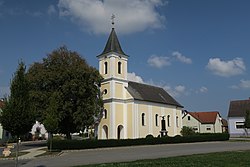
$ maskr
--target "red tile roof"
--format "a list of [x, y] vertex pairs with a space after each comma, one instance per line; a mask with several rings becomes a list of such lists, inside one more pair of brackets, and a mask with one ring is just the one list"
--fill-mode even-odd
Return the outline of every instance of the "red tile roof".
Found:
[[216, 120], [218, 114], [220, 116], [219, 112], [217, 111], [212, 111], [210, 112], [188, 112], [188, 113], [200, 122], [206, 124], [206, 123], [210, 123], [214, 124]]

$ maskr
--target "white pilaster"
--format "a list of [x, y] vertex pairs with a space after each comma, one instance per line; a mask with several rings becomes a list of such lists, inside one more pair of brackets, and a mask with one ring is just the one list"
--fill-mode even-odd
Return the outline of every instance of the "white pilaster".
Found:
[[176, 117], [177, 116], [176, 113], [176, 108], [173, 109], [174, 125], [174, 135], [177, 135], [177, 130]]
[[152, 117], [153, 117], [152, 111], [152, 107], [150, 104], [148, 107], [148, 119], [149, 123], [148, 130], [148, 134], [153, 134], [153, 132], [152, 128], [153, 122], [151, 121], [153, 121]]
[[128, 129], [127, 126], [128, 128], [127, 123], [127, 104], [123, 104], [123, 122], [124, 134], [124, 138], [127, 138], [127, 133]]

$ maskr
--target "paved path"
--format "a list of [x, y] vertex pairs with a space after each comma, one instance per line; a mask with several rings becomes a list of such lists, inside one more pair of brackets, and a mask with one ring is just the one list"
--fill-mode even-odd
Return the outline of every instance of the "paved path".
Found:
[[174, 156], [195, 154], [217, 152], [227, 151], [246, 150], [250, 150], [250, 142], [206, 142], [202, 143], [177, 144], [154, 145], [140, 146], [111, 148], [99, 149], [85, 150], [75, 151], [69, 152], [71, 151], [64, 152], [61, 156], [51, 157], [44, 157], [33, 159], [29, 161], [21, 162], [22, 163], [21, 167], [67, 167], [86, 164], [92, 164], [114, 162], [119, 162], [132, 161], [142, 159], [151, 159]]
[[46, 149], [48, 147], [41, 147], [37, 148], [33, 148], [21, 151], [19, 152], [30, 152], [28, 153], [18, 157], [20, 159], [31, 159], [46, 152], [46, 151], [42, 149]]

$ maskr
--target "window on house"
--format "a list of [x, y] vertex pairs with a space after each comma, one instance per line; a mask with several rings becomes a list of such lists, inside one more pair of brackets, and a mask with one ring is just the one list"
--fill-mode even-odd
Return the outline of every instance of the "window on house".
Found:
[[103, 111], [103, 118], [106, 119], [107, 119], [107, 110], [105, 108]]
[[212, 129], [209, 127], [207, 127], [206, 130], [209, 131]]
[[142, 113], [142, 126], [145, 126], [145, 113]]
[[121, 67], [122, 63], [120, 62], [118, 62], [118, 74], [121, 74]]
[[155, 125], [158, 126], [159, 126], [158, 123], [158, 114], [156, 114], [155, 117]]
[[188, 116], [188, 121], [190, 121], [190, 116]]
[[177, 115], [176, 117], [176, 126], [178, 127], [179, 126], [178, 117]]
[[236, 122], [236, 129], [244, 129], [244, 122]]
[[108, 72], [108, 63], [106, 61], [104, 64], [104, 74], [107, 74]]
[[167, 124], [169, 128], [170, 126], [170, 115], [168, 115], [167, 118]]

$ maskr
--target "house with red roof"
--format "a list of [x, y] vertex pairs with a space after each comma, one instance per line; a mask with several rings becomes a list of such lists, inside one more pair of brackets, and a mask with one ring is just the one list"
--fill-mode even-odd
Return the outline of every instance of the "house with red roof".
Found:
[[191, 127], [198, 133], [221, 133], [223, 132], [222, 128], [223, 126], [222, 119], [218, 111], [200, 112], [191, 112], [185, 111], [183, 114], [182, 120], [183, 126]]
[[245, 129], [244, 124], [245, 120], [246, 112], [248, 109], [250, 112], [250, 97], [249, 99], [243, 100], [235, 100], [230, 102], [230, 104], [228, 114], [228, 125], [230, 137], [237, 137], [246, 136], [250, 134], [250, 129]]

